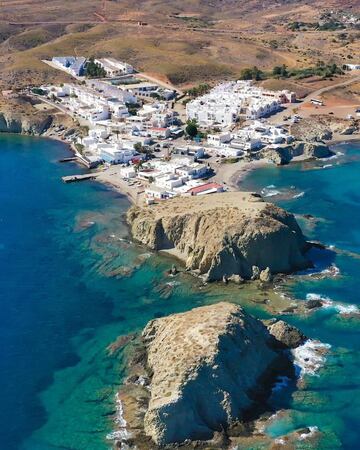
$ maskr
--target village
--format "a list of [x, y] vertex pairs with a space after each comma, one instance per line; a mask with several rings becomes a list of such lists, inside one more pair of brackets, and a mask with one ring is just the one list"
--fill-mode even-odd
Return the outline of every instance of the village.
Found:
[[202, 195], [229, 190], [228, 182], [219, 173], [224, 166], [236, 162], [258, 160], [263, 149], [274, 149], [293, 142], [294, 138], [289, 132], [287, 120], [294, 124], [302, 119], [299, 115], [284, 116], [282, 123], [271, 123], [268, 119], [297, 101], [295, 93], [286, 90], [278, 91], [266, 90], [249, 81], [238, 80], [219, 84], [196, 97], [187, 98], [185, 94], [162, 83], [147, 79], [129, 64], [110, 58], [88, 60], [83, 57], [55, 57], [50, 61], [44, 62], [68, 73], [74, 78], [74, 82], [58, 85], [41, 86], [31, 92], [43, 101], [57, 107], [77, 121], [86, 131], [85, 135], [68, 137], [78, 160], [90, 169], [94, 169], [95, 177], [114, 185], [130, 196], [133, 201], [150, 203], [178, 196]]

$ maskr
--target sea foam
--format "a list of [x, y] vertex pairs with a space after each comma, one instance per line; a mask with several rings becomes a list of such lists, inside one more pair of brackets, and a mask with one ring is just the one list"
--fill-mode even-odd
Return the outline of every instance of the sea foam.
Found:
[[276, 196], [280, 194], [280, 191], [279, 191], [275, 189], [277, 187], [274, 185], [269, 185], [267, 186], [261, 190], [261, 195], [264, 197], [271, 197]]
[[293, 357], [293, 361], [297, 374], [301, 378], [306, 374], [313, 375], [317, 375], [318, 370], [325, 364], [326, 359], [324, 355], [328, 352], [331, 347], [330, 344], [323, 343], [319, 341], [311, 339], [308, 339], [304, 344], [290, 351]]
[[306, 295], [306, 300], [318, 300], [322, 302], [322, 308], [332, 309], [339, 313], [343, 315], [354, 314], [360, 314], [360, 311], [357, 305], [350, 304], [346, 304], [335, 302], [330, 298], [326, 296], [322, 296], [321, 294], [310, 293]]
[[124, 412], [122, 403], [118, 393], [116, 393], [115, 397], [116, 413], [114, 421], [116, 424], [118, 429], [114, 431], [107, 434], [106, 437], [107, 440], [115, 440], [121, 442], [121, 449], [124, 450], [128, 447], [123, 443], [131, 437], [131, 433], [127, 432], [127, 423], [123, 416]]

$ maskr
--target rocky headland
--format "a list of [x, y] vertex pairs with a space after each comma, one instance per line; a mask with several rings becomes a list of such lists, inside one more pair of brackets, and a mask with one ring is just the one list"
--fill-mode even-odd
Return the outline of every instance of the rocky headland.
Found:
[[43, 104], [41, 101], [27, 95], [18, 95], [17, 97], [4, 100], [0, 98], [0, 133], [11, 133], [35, 136], [42, 136], [69, 142], [81, 134], [81, 129], [70, 116], [52, 106]]
[[172, 315], [149, 322], [143, 331], [137, 349], [130, 364], [130, 375], [118, 394], [122, 415], [121, 426], [117, 436], [119, 447], [125, 440], [132, 448], [145, 449], [185, 443], [185, 448], [204, 446], [208, 448], [231, 448], [230, 443], [236, 444], [237, 437], [251, 434], [251, 423], [266, 410], [266, 401], [278, 376], [295, 377], [289, 349], [302, 345], [306, 339], [298, 330], [282, 321], [271, 320], [266, 324], [248, 314], [240, 307], [234, 304], [222, 302], [218, 304], [196, 308], [187, 312]]
[[139, 242], [155, 250], [167, 250], [184, 261], [186, 268], [204, 277], [207, 281], [224, 280], [240, 282], [244, 279], [259, 279], [269, 282], [273, 273], [289, 273], [309, 267], [310, 263], [306, 257], [308, 245], [293, 215], [274, 205], [266, 202], [256, 194], [237, 192], [228, 192], [203, 196], [176, 198], [154, 205], [140, 207], [135, 205], [128, 211], [127, 218], [133, 237]]
[[266, 159], [278, 165], [283, 165], [287, 164], [297, 157], [302, 157], [302, 159], [309, 159], [325, 158], [333, 155], [329, 147], [324, 142], [296, 141], [290, 144], [284, 144], [273, 147], [269, 146], [264, 148], [260, 153], [261, 158]]

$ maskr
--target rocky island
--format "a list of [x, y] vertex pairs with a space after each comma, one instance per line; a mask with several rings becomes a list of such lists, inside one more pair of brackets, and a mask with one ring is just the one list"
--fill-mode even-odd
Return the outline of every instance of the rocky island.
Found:
[[255, 279], [261, 277], [267, 278], [276, 273], [288, 273], [309, 267], [310, 263], [305, 256], [308, 246], [302, 233], [293, 215], [274, 205], [264, 202], [259, 196], [249, 193], [229, 192], [207, 196], [175, 198], [166, 202], [144, 207], [134, 206], [128, 211], [127, 218], [134, 238], [154, 250], [167, 250], [184, 261], [188, 270], [194, 271], [209, 281], [228, 279]]
[[229, 442], [232, 435], [237, 436], [244, 430], [245, 424], [264, 411], [264, 405], [277, 376], [294, 377], [293, 365], [284, 349], [300, 346], [306, 339], [297, 329], [281, 321], [272, 320], [267, 325], [246, 313], [242, 308], [234, 304], [222, 302], [218, 304], [196, 308], [190, 311], [150, 321], [140, 337], [142, 349], [134, 358], [128, 379], [119, 394], [123, 416], [121, 437], [138, 449], [186, 443], [186, 448], [192, 448], [192, 444], [221, 448], [220, 440]]

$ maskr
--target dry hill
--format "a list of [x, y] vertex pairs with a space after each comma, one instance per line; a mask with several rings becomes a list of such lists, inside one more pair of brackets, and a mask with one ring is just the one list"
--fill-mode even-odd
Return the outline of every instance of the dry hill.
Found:
[[176, 84], [193, 84], [205, 79], [210, 81], [238, 75], [242, 67], [255, 65], [267, 70], [276, 65], [285, 64], [291, 67], [313, 64], [319, 59], [344, 63], [350, 55], [353, 60], [360, 55], [358, 39], [359, 32], [354, 27], [327, 31], [302, 30], [292, 31], [287, 27], [295, 20], [310, 23], [319, 21], [323, 14], [331, 10], [344, 10], [348, 14], [360, 11], [359, 1], [327, 2], [319, 0], [310, 3], [303, 1], [266, 1], [252, 0], [247, 2], [232, 0], [187, 0], [183, 2], [144, 0], [104, 0], [77, 0], [50, 0], [46, 2], [35, 0], [9, 0], [0, 4], [0, 59], [2, 67], [0, 83], [10, 86], [53, 80], [63, 80], [64, 76], [45, 66], [39, 59], [62, 54], [77, 54], [102, 56], [110, 55], [127, 60], [140, 70], [160, 74]]

